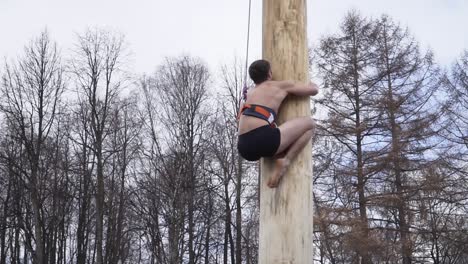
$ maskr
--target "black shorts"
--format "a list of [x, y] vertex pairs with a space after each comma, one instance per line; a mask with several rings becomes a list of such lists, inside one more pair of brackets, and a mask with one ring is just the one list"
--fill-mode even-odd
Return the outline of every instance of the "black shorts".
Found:
[[278, 128], [274, 128], [269, 125], [264, 125], [266, 126], [259, 127], [243, 134], [238, 136], [238, 145], [237, 145], [239, 153], [243, 158], [250, 161], [254, 161], [258, 160], [262, 157], [271, 157], [275, 155], [280, 145], [281, 138], [280, 134], [280, 130]]

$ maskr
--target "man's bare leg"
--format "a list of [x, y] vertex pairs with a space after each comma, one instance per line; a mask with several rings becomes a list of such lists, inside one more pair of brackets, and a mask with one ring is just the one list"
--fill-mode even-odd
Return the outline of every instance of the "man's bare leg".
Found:
[[315, 121], [310, 117], [303, 117], [301, 118], [296, 118], [285, 123], [279, 127], [281, 132], [281, 143], [277, 153], [278, 158], [275, 161], [275, 168], [273, 173], [267, 183], [268, 186], [272, 188], [277, 187], [282, 177], [286, 172], [291, 162], [311, 139], [314, 133], [315, 127]]
[[275, 160], [275, 168], [267, 184], [270, 188], [274, 188], [278, 186], [279, 182], [286, 172], [291, 162], [307, 144], [313, 136], [314, 132], [313, 130], [310, 130], [305, 133], [288, 149], [286, 154], [284, 158], [279, 158]]

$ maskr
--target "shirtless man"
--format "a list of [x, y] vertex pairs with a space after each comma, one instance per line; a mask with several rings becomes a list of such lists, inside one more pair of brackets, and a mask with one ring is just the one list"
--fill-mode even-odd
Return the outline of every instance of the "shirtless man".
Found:
[[249, 70], [249, 75], [256, 85], [254, 89], [250, 89], [247, 94], [247, 99], [242, 107], [239, 121], [238, 138], [238, 150], [241, 156], [247, 160], [252, 161], [258, 160], [262, 157], [271, 157], [276, 158], [275, 163], [275, 169], [267, 184], [271, 188], [277, 187], [282, 177], [286, 172], [291, 162], [298, 154], [313, 136], [315, 128], [315, 122], [310, 116], [294, 118], [285, 122], [279, 126], [276, 126], [276, 114], [282, 102], [288, 94], [300, 96], [315, 96], [318, 92], [318, 86], [311, 82], [307, 84], [291, 81], [273, 81], [271, 68], [269, 62], [265, 60], [257, 60], [250, 65]]

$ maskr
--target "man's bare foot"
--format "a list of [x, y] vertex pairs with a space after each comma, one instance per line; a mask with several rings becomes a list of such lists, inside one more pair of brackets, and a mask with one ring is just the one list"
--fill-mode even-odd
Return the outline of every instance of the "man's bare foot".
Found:
[[288, 166], [289, 168], [290, 161], [285, 158], [275, 159], [275, 168], [273, 174], [270, 178], [267, 184], [270, 188], [275, 188], [278, 186], [281, 179], [284, 175], [286, 173]]

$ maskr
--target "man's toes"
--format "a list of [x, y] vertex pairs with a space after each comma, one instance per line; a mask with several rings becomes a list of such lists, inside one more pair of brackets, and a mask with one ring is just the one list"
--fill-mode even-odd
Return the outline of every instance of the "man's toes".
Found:
[[274, 178], [269, 180], [267, 184], [268, 187], [273, 188], [277, 187], [279, 182], [276, 177]]

